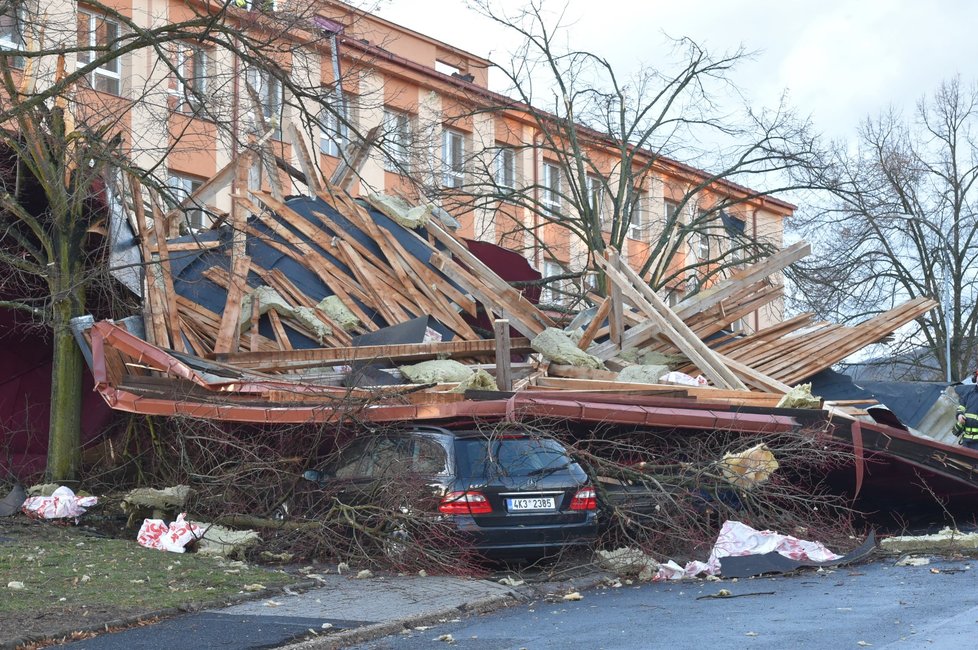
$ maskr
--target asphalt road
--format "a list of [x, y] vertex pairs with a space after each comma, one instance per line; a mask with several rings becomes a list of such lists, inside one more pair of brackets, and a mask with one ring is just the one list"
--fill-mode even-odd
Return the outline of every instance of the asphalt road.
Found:
[[[642, 648], [779, 648], [974, 648], [978, 643], [978, 562], [971, 560], [954, 561], [934, 560], [925, 567], [896, 567], [894, 560], [879, 560], [872, 563], [823, 572], [807, 571], [794, 575], [734, 581], [647, 584], [593, 589], [584, 593], [582, 601], [537, 602], [427, 629], [396, 635], [358, 646], [362, 650], [448, 648], [470, 650], [597, 648], [619, 649]], [[730, 590], [732, 598], [704, 598], [722, 589]]]

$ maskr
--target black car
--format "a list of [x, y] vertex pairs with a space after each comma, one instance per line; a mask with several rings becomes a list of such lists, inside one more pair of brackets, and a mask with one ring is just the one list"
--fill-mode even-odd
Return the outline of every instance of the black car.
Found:
[[370, 502], [378, 493], [378, 485], [414, 476], [432, 489], [436, 499], [428, 508], [435, 517], [450, 517], [458, 531], [482, 556], [493, 557], [538, 555], [570, 546], [590, 544], [597, 536], [598, 518], [596, 495], [585, 471], [569, 456], [566, 448], [557, 440], [520, 431], [490, 434], [478, 431], [452, 431], [438, 427], [420, 426], [393, 433], [365, 436], [353, 442], [326, 469], [305, 471], [304, 477], [332, 491], [339, 500], [350, 503]]

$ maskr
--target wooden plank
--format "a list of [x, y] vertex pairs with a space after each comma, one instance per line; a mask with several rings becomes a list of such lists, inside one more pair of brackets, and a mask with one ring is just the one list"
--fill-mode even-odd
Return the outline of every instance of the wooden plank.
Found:
[[[751, 266], [738, 273], [733, 277], [718, 283], [708, 292], [697, 294], [681, 302], [674, 310], [683, 321], [716, 305], [749, 286], [759, 282], [766, 281], [768, 277], [810, 254], [811, 248], [807, 242], [798, 242]], [[627, 350], [642, 346], [659, 332], [655, 323], [648, 322], [629, 329], [624, 335], [620, 349]], [[611, 358], [619, 352], [619, 348], [611, 340], [597, 346], [588, 352], [603, 360]]]
[[612, 298], [607, 296], [600, 304], [595, 314], [578, 343], [578, 348], [582, 350], [587, 350], [595, 338], [612, 308]]
[[618, 372], [607, 370], [564, 365], [551, 363], [546, 374], [552, 377], [610, 381], [617, 381], [618, 376]]
[[250, 329], [249, 351], [254, 352], [258, 352], [259, 342], [259, 332], [258, 330], [261, 310], [260, 302], [258, 294], [253, 294], [251, 302]]
[[269, 317], [274, 333], [275, 331], [276, 340], [281, 350], [293, 350], [292, 345], [282, 324], [280, 317], [275, 309], [270, 309], [267, 313]]
[[619, 286], [624, 294], [634, 302], [635, 306], [645, 313], [653, 320], [658, 322], [659, 328], [702, 372], [716, 384], [722, 387], [746, 390], [744, 383], [722, 363], [717, 357], [665, 304], [626, 263], [622, 262], [613, 249], [608, 249], [607, 254], [609, 259], [605, 260], [599, 256], [595, 258], [605, 271], [610, 280]]
[[246, 256], [241, 256], [234, 260], [231, 275], [226, 302], [214, 347], [215, 353], [225, 353], [237, 349], [240, 328], [240, 321], [241, 303], [246, 287], [246, 278], [250, 264], [250, 258]]
[[503, 391], [510, 391], [512, 386], [510, 323], [505, 319], [496, 319], [493, 324], [494, 329], [495, 341], [496, 379], [497, 387]]
[[170, 348], [169, 334], [164, 315], [165, 304], [163, 297], [160, 293], [158, 268], [153, 259], [153, 255], [150, 249], [150, 238], [146, 226], [146, 217], [144, 208], [142, 188], [135, 176], [130, 174], [129, 177], [132, 203], [136, 218], [137, 228], [144, 264], [144, 292], [143, 313], [149, 342], [164, 348]]
[[[420, 360], [443, 357], [454, 358], [468, 358], [494, 354], [496, 344], [495, 340], [478, 340], [366, 346], [339, 348], [318, 348], [266, 353], [215, 353], [214, 358], [224, 363], [230, 363], [242, 368], [291, 368], [321, 365], [341, 365], [359, 361], [380, 359], [403, 360]], [[532, 353], [529, 340], [525, 338], [513, 338], [511, 342], [511, 351], [518, 353]]]
[[623, 342], [624, 326], [624, 306], [622, 290], [617, 284], [613, 283], [610, 289], [610, 296], [611, 301], [609, 327], [609, 342], [613, 344], [617, 349], [621, 350]]
[[174, 350], [189, 352], [181, 334], [181, 330], [169, 252], [167, 246], [164, 217], [151, 194], [151, 206], [153, 217], [157, 251], [159, 258], [159, 268], [162, 279], [164, 299], [166, 306], [166, 319], [171, 342]]
[[312, 197], [322, 190], [322, 184], [318, 170], [314, 164], [303, 135], [293, 121], [289, 120], [287, 126], [292, 139], [293, 151], [305, 176], [307, 185]]

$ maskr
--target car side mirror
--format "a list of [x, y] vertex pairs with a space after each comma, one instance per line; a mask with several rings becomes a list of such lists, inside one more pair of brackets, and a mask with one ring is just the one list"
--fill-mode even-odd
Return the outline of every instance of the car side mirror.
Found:
[[310, 469], [304, 471], [303, 476], [306, 480], [312, 481], [318, 483], [323, 483], [326, 476], [324, 472], [318, 470]]

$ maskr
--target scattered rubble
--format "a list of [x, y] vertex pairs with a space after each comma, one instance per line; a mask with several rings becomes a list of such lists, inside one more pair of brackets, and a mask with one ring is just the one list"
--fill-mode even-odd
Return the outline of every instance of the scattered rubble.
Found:
[[963, 533], [950, 527], [946, 527], [937, 533], [912, 536], [895, 536], [881, 539], [880, 546], [882, 551], [895, 554], [922, 553], [939, 553], [970, 552], [978, 550], [978, 532]]
[[124, 512], [130, 516], [130, 521], [148, 517], [158, 519], [173, 519], [177, 513], [183, 511], [189, 498], [194, 493], [191, 487], [184, 485], [178, 485], [162, 489], [146, 488], [136, 488], [127, 493], [122, 499], [121, 506]]
[[[212, 555], [230, 558], [243, 558], [246, 550], [261, 541], [259, 534], [253, 530], [234, 530], [211, 523], [193, 522], [203, 532], [197, 541], [197, 552], [203, 555]], [[278, 561], [285, 561], [282, 556], [291, 557], [290, 553], [274, 555], [267, 553]]]

